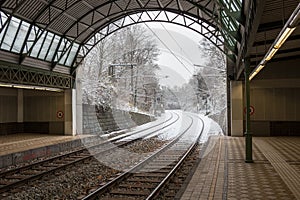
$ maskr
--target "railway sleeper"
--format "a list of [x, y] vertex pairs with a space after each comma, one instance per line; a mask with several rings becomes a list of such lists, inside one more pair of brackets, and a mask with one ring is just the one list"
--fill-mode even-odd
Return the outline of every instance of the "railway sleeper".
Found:
[[136, 177], [165, 177], [166, 175], [166, 173], [152, 172], [148, 173], [137, 173], [132, 176]]
[[157, 168], [147, 168], [142, 170], [146, 172], [157, 173], [169, 173], [172, 168], [164, 169], [166, 168], [160, 168], [158, 171]]
[[153, 164], [145, 166], [145, 168], [143, 168], [143, 171], [147, 171], [148, 169], [151, 170], [156, 170], [157, 171], [158, 170], [157, 167], [160, 167], [159, 170], [169, 170], [173, 169], [173, 166], [167, 165], [154, 165]]
[[98, 199], [105, 200], [124, 200], [125, 197], [127, 199], [125, 200], [137, 200], [136, 196], [128, 197], [129, 196], [123, 197], [125, 196], [119, 195], [113, 195], [109, 196], [104, 196]]
[[128, 188], [145, 188], [152, 189], [156, 187], [158, 185], [155, 183], [143, 183], [129, 182], [130, 183], [126, 182], [128, 183], [123, 183], [119, 185], [119, 187]]
[[30, 176], [40, 173], [40, 171], [38, 170], [29, 170], [27, 171], [22, 171], [21, 174], [24, 175], [30, 175]]
[[12, 176], [7, 176], [4, 178], [9, 179], [19, 179], [20, 180], [25, 179], [29, 177], [28, 175], [10, 175]]
[[132, 182], [136, 182], [141, 183], [145, 182], [148, 183], [146, 182], [151, 183], [159, 183], [161, 182], [161, 178], [156, 177], [154, 178], [144, 177], [146, 178], [136, 177], [131, 177], [126, 180], [127, 181]]
[[117, 188], [119, 189], [113, 189], [108, 193], [115, 195], [126, 195], [143, 196], [148, 196], [150, 194], [150, 190], [142, 188], [141, 187], [138, 191], [138, 189], [133, 189], [135, 190], [131, 189], [129, 190], [128, 188], [124, 189]]

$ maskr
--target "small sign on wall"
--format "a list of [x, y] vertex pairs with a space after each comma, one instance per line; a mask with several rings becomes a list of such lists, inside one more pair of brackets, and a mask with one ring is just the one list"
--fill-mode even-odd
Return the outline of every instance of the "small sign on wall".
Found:
[[[252, 106], [250, 106], [250, 115], [253, 115], [255, 111], [254, 107]], [[246, 106], [244, 109], [244, 114], [246, 114]]]
[[57, 110], [56, 117], [59, 119], [63, 119], [64, 115], [64, 112], [60, 110], [58, 112]]

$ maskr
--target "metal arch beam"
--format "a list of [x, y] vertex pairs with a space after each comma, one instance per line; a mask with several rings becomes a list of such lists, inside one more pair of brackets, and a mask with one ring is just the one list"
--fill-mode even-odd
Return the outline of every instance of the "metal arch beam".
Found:
[[253, 46], [254, 41], [257, 30], [259, 26], [260, 19], [261, 19], [266, 1], [266, 0], [258, 0], [256, 1], [250, 1], [249, 7], [248, 16], [246, 16], [246, 20], [245, 27], [247, 27], [244, 33], [242, 43], [237, 60], [236, 65], [237, 73], [235, 78], [238, 80], [244, 70], [242, 59], [243, 59], [247, 56], [248, 56], [251, 50], [251, 46]]
[[[131, 1], [132, 0], [128, 1], [127, 6], [123, 9], [117, 4], [117, 0], [115, 0], [113, 1], [106, 2], [96, 7], [89, 12], [83, 15], [72, 24], [63, 34], [64, 35], [65, 35], [75, 26], [79, 27], [78, 26], [79, 23], [84, 24], [88, 27], [85, 31], [89, 29], [92, 25], [93, 27], [93, 20], [91, 25], [87, 25], [81, 21], [83, 18], [92, 13], [97, 13], [105, 17], [106, 18], [110, 17], [110, 10], [108, 12], [107, 15], [105, 15], [97, 10], [100, 9], [105, 6], [110, 4], [110, 8], [111, 10], [111, 8], [113, 4], [119, 7], [119, 8], [121, 12], [117, 13], [112, 13], [115, 15], [119, 14], [125, 11], [128, 11], [127, 8], [131, 2]], [[217, 25], [218, 19], [218, 15], [216, 15], [211, 11], [204, 6], [202, 6], [193, 2], [187, 1], [189, 2], [195, 7], [199, 8], [202, 11], [208, 16], [210, 16]], [[238, 33], [229, 31], [223, 26], [219, 24], [228, 34], [231, 38], [240, 43], [240, 39], [241, 37]], [[144, 4], [138, 0], [135, 0], [139, 6], [143, 9], [152, 10], [153, 8], [150, 9], [146, 8], [146, 7], [149, 2], [149, 1], [145, 4]], [[158, 0], [159, 9], [166, 10], [170, 10], [166, 7], [173, 1], [171, 1], [167, 4], [164, 7]], [[179, 2], [177, 2], [178, 10], [179, 11], [185, 14], [190, 15], [192, 14], [187, 11], [183, 11], [181, 7]], [[67, 8], [68, 9], [78, 3], [78, 1], [77, 1]], [[211, 22], [207, 21], [206, 23], [213, 25]], [[201, 18], [201, 16], [197, 15], [196, 18]], [[97, 20], [94, 24], [99, 22]], [[57, 16], [57, 17], [61, 15], [62, 13], [61, 14]], [[90, 8], [93, 6], [89, 6]], [[206, 20], [204, 19], [202, 18], [202, 20]], [[66, 12], [67, 10], [63, 11]], [[54, 17], [53, 22], [55, 19]]]
[[[83, 49], [81, 49], [84, 53], [83, 57], [79, 58], [75, 67], [82, 62], [83, 58], [87, 55], [92, 48], [92, 47], [96, 45], [102, 40], [109, 35], [117, 31], [122, 28], [133, 25], [134, 24], [149, 22], [154, 22], [152, 21], [142, 20], [144, 21], [134, 21], [131, 23], [121, 27], [110, 32], [106, 32], [106, 35], [103, 34], [102, 37], [97, 40], [95, 39], [94, 43], [93, 44], [89, 44], [89, 48], [85, 46], [82, 46]], [[170, 21], [155, 20], [155, 21], [160, 22], [166, 22], [171, 23], [185, 27], [190, 29], [202, 35], [214, 44], [215, 44], [216, 47], [227, 55], [230, 59], [235, 59], [231, 57], [233, 56], [228, 55], [227, 52], [222, 49], [222, 45], [225, 43], [223, 41], [219, 40], [219, 45], [215, 42], [217, 41], [212, 40], [212, 37], [210, 37], [206, 34], [204, 34], [198, 30], [195, 29], [190, 26], [187, 26], [183, 24]], [[211, 33], [211, 36], [214, 36], [217, 40], [218, 38], [218, 37], [214, 35], [211, 31], [207, 29], [207, 31]], [[199, 25], [201, 25], [200, 23]], [[84, 49], [85, 47], [85, 51]], [[230, 50], [232, 50], [231, 48]], [[217, 33], [217, 30], [216, 31]]]
[[[69, 5], [67, 5], [67, 0], [65, 0], [66, 4], [64, 9], [60, 9], [61, 11], [58, 15], [52, 18], [49, 15], [49, 24], [42, 28], [40, 33], [35, 39], [37, 42], [46, 30], [48, 32], [47, 28], [60, 16], [64, 14], [70, 9], [78, 3], [81, 2], [86, 2], [83, 0], [78, 0]], [[38, 21], [39, 17], [45, 12], [53, 6], [53, 8], [57, 8], [58, 7], [52, 5], [58, 0], [50, 0], [46, 6], [35, 16], [33, 24], [37, 26], [36, 28], [40, 27], [36, 21]], [[187, 9], [189, 10], [184, 11], [180, 5], [179, 1], [177, 1], [178, 10], [176, 10], [179, 14], [193, 16], [198, 19], [202, 17], [200, 16], [198, 7], [198, 15], [192, 15], [189, 11], [194, 8], [196, 8], [196, 6], [189, 8]], [[208, 9], [207, 8], [202, 6], [202, 7], [201, 11], [210, 13], [213, 15], [207, 15], [209, 16], [213, 16], [211, 22], [208, 18], [209, 21], [206, 20], [202, 18], [202, 20], [214, 27], [215, 24], [217, 24], [217, 15], [216, 15]], [[160, 3], [158, 2], [157, 6], [161, 8], [163, 10], [168, 10], [171, 8], [167, 8], [172, 1], [168, 1], [164, 6], [161, 1]], [[114, 4], [118, 6], [117, 1], [118, 0], [113, 0], [104, 3], [94, 9], [99, 9], [105, 5], [111, 4], [110, 5]], [[147, 4], [142, 4], [141, 1], [137, 0], [129, 0], [126, 9], [132, 1], [136, 2], [137, 4], [146, 8], [146, 7], [150, 1], [150, 0], [145, 3]], [[61, 55], [59, 59], [63, 57], [64, 54], [68, 52], [68, 49], [72, 47], [73, 42], [71, 42], [68, 48], [65, 48], [65, 50]], [[20, 60], [21, 60], [30, 54], [23, 54], [24, 50], [20, 54]], [[220, 32], [215, 26], [216, 30], [216, 31], [213, 32], [217, 34], [214, 36], [218, 39], [219, 35], [216, 35]], [[31, 52], [34, 47], [34, 45], [32, 45], [30, 50], [29, 48], [29, 53]], [[68, 39], [64, 34], [62, 38]], [[25, 47], [27, 42], [25, 39], [24, 41]], [[121, 12], [123, 12], [126, 10], [122, 10], [119, 6]], [[53, 58], [57, 57], [56, 53], [53, 57]], [[55, 66], [56, 62], [53, 62], [53, 66]], [[77, 20], [78, 23], [84, 23]], [[61, 43], [59, 43], [57, 47], [59, 47]], [[204, 36], [207, 37], [211, 40], [209, 36]], [[50, 44], [48, 48], [52, 47], [51, 46]], [[208, 1], [210, 2], [208, 3], [212, 2], [214, 1]], [[97, 12], [97, 10], [93, 11]], [[230, 49], [234, 51], [232, 48]], [[17, 11], [17, 7], [16, 10], [14, 11]], [[19, 6], [21, 5], [20, 3]], [[214, 33], [209, 33], [212, 34]]]
[[[120, 9], [121, 12], [116, 12], [112, 14], [115, 15], [126, 12], [128, 15], [128, 12], [133, 12], [132, 10], [128, 10], [127, 8], [131, 2], [133, 0], [129, 0], [125, 10], [123, 10], [116, 2], [119, 0], [111, 0], [113, 1], [105, 2], [105, 3], [98, 6], [88, 12], [84, 15], [80, 17], [77, 21], [72, 24], [69, 29], [68, 29], [62, 34], [65, 35], [66, 35], [69, 30], [70, 30], [79, 23], [85, 24], [84, 23], [80, 21], [88, 15], [92, 13], [97, 13], [101, 15], [106, 18], [109, 18], [111, 15], [110, 10], [108, 11], [107, 15], [104, 14], [98, 11], [98, 9], [100, 9], [105, 6], [110, 4], [110, 8], [111, 10], [111, 8], [113, 4], [117, 5]], [[140, 7], [140, 9], [133, 9], [137, 12], [139, 12], [142, 10], [164, 10], [168, 11], [170, 9], [160, 6], [162, 7], [156, 8], [146, 8], [146, 7], [150, 1], [149, 1], [145, 4], [144, 4], [139, 0], [135, 0]], [[180, 12], [185, 12], [178, 7], [178, 10], [175, 11]], [[100, 20], [94, 22], [89, 26], [93, 26], [94, 24], [99, 22]], [[206, 23], [210, 24], [212, 23], [204, 19], [201, 19], [206, 21]], [[192, 16], [196, 18], [202, 18], [199, 16]], [[185, 14], [191, 15], [190, 13], [186, 12], [185, 13]], [[171, 2], [170, 0], [169, 4], [167, 4], [168, 6]], [[119, 17], [122, 18], [123, 16]], [[202, 9], [207, 9], [205, 8], [204, 8]], [[180, 5], [179, 3], [178, 6]], [[104, 26], [106, 26], [105, 24]], [[138, 10], [140, 11], [137, 11]], [[77, 37], [78, 39], [78, 36]]]
[[[176, 10], [168, 9], [159, 9], [161, 10], [155, 9], [133, 9], [135, 10], [126, 11], [126, 13], [121, 12], [117, 13], [113, 13], [116, 14], [116, 17], [107, 16], [110, 17], [110, 21], [108, 21], [101, 26], [96, 30], [89, 34], [83, 42], [84, 43], [86, 43], [91, 37], [97, 33], [102, 29], [110, 24], [115, 22], [118, 20], [122, 19], [127, 16], [148, 11], [168, 12], [169, 12], [182, 16], [186, 15], [194, 18], [196, 19], [200, 19], [201, 20], [215, 29], [218, 29], [218, 27], [213, 24], [205, 19], [204, 19], [199, 16], [195, 15], [191, 15], [190, 13]], [[95, 23], [91, 25], [91, 26], [99, 22], [100, 21], [95, 21]], [[195, 21], [193, 18], [192, 21]], [[188, 18], [186, 16], [184, 17]], [[84, 32], [80, 33], [83, 34], [83, 33]], [[117, 15], [118, 14], [120, 15]]]
[[[219, 18], [220, 17], [216, 14], [214, 14], [214, 11], [210, 11], [210, 10], [198, 4], [197, 3], [197, 2], [190, 0], [185, 0], [188, 2], [192, 4], [196, 7], [197, 7], [201, 10], [206, 14], [209, 16], [211, 16], [211, 20], [212, 18], [216, 24], [220, 26], [221, 29], [225, 28], [223, 24], [218, 22]], [[240, 38], [238, 34], [233, 33], [230, 31], [226, 29], [224, 29], [228, 34], [230, 36], [235, 40], [240, 43], [241, 43], [241, 36]], [[230, 17], [233, 22], [235, 20], [230, 16], [232, 15], [227, 16]]]
[[[115, 23], [115, 22], [120, 19], [125, 18], [122, 15], [118, 16], [119, 13], [115, 13], [113, 14], [117, 16], [114, 18], [109, 17], [111, 21], [109, 21], [103, 25], [105, 25], [105, 27], [109, 27], [108, 25], [112, 23], [117, 26], [120, 26]], [[100, 30], [104, 28], [104, 26], [100, 27], [97, 30], [93, 31], [81, 45], [84, 45], [84, 43], [88, 43], [88, 39], [93, 38], [93, 36], [99, 32]], [[172, 13], [183, 16], [183, 14], [190, 16], [191, 14], [176, 10], [171, 10], [173, 11]], [[235, 47], [230, 47], [230, 46], [226, 44], [225, 46], [229, 46], [226, 48], [228, 49], [236, 54], [237, 54], [237, 48]], [[95, 44], [91, 45], [86, 45], [81, 48], [85, 48], [86, 48], [86, 51], [89, 52], [89, 49], [91, 49]], [[136, 13], [135, 14], [140, 12], [139, 10], [135, 9], [130, 12], [126, 12], [127, 16], [132, 13]], [[208, 29], [206, 29], [211, 35], [215, 35], [215, 38], [218, 38], [219, 36]], [[204, 19], [201, 19], [204, 22], [208, 25], [214, 25]], [[207, 39], [208, 39], [213, 43], [217, 42], [212, 40], [211, 41], [211, 37], [204, 35]], [[220, 32], [217, 27], [213, 27], [217, 30], [213, 31], [216, 33]], [[161, 12], [165, 12], [171, 9], [166, 9], [164, 10], [159, 11]], [[200, 18], [200, 16], [195, 16], [194, 15], [195, 19], [200, 19]], [[81, 17], [83, 18], [90, 13], [88, 13], [84, 16]], [[153, 11], [158, 11], [157, 9], [153, 9]], [[94, 10], [90, 11], [92, 12], [96, 11]], [[149, 14], [148, 13], [149, 18], [151, 18]], [[98, 23], [98, 21], [95, 21], [95, 23]], [[87, 53], [84, 53], [84, 57], [86, 54]], [[90, 48], [88, 48], [86, 46], [89, 46]], [[230, 58], [232, 59], [232, 55]], [[81, 51], [85, 52], [84, 50]], [[122, 12], [121, 10], [120, 14]], [[187, 16], [184, 17], [187, 18]], [[93, 25], [92, 23], [91, 27]], [[200, 32], [198, 31], [197, 31], [198, 33]], [[78, 38], [80, 36], [79, 34]], [[80, 60], [79, 64], [81, 62]], [[222, 43], [224, 42], [219, 42]]]
[[[48, 28], [59, 16], [64, 15], [67, 11], [80, 2], [82, 2], [86, 4], [88, 4], [86, 1], [82, 0], [78, 0], [74, 2], [71, 5], [67, 6], [67, 1], [66, 3], [65, 10], [61, 9], [61, 13], [56, 16], [52, 19], [51, 18], [50, 20], [51, 16], [49, 16], [49, 23], [45, 26], [47, 27], [43, 27], [44, 30]], [[34, 20], [33, 18], [33, 23], [36, 24], [36, 22], [38, 19], [46, 10], [51, 8], [52, 7], [57, 8], [52, 5], [58, 0], [52, 0], [50, 1], [49, 1], [47, 6], [45, 6], [36, 16]], [[100, 14], [102, 14], [96, 10], [106, 5], [110, 4], [110, 5], [114, 4], [116, 5], [123, 11], [121, 7], [116, 3], [118, 0], [113, 0], [104, 3], [96, 7], [92, 10], [92, 12], [96, 12]], [[200, 5], [196, 4], [196, 6], [206, 13], [208, 16], [212, 16], [213, 19], [217, 17], [217, 14], [214, 18], [212, 12], [206, 8]], [[80, 21], [80, 20], [88, 14], [90, 13], [90, 12], [85, 15], [84, 15], [73, 24], [68, 30], [69, 31], [74, 25], [79, 23], [84, 24], [84, 23]], [[160, 8], [164, 8], [168, 6], [172, 1], [171, 1], [167, 4], [164, 7], [160, 1], [158, 1], [158, 6], [159, 4]], [[146, 7], [150, 1], [149, 1], [144, 5], [138, 0], [134, 0], [141, 6]], [[25, 1], [22, 1], [14, 10], [14, 12], [18, 10], [19, 8]], [[178, 8], [180, 11], [182, 8], [180, 6], [179, 2], [177, 2]], [[131, 4], [131, 0], [127, 3], [126, 9], [129, 5], [130, 2]], [[67, 31], [62, 35], [64, 36], [67, 32]], [[192, 6], [194, 3], [195, 2], [192, 2]], [[90, 28], [87, 24], [88, 28]], [[88, 6], [91, 7], [93, 6]], [[201, 16], [196, 16], [199, 17]]]
[[[189, 27], [183, 25], [183, 24], [167, 21], [159, 21], [162, 22], [167, 22], [179, 25], [190, 29], [196, 32], [197, 32], [202, 35], [210, 41], [217, 46], [218, 50], [219, 49], [223, 52], [234, 62], [235, 62], [235, 56], [237, 55], [229, 54], [221, 48], [223, 44], [224, 44], [224, 43], [220, 41], [220, 44], [222, 44], [222, 45], [217, 45], [216, 42], [217, 41], [212, 40], [212, 37], [210, 37], [206, 34], [204, 34], [196, 29]], [[120, 29], [117, 29], [110, 32], [108, 32], [105, 36], [103, 33], [103, 37], [93, 44], [89, 45], [91, 47], [89, 48], [86, 47], [87, 52], [84, 54], [87, 54], [92, 48], [95, 45], [101, 40], [105, 38], [107, 36]], [[129, 26], [134, 24], [148, 22], [146, 21], [138, 21], [140, 22], [136, 22], [119, 28], [125, 28], [123, 27]], [[234, 48], [226, 47], [226, 43], [224, 47], [233, 52], [237, 49]], [[209, 33], [212, 35], [214, 35], [211, 32]], [[156, 21], [160, 22], [157, 20], [156, 20]], [[149, 22], [151, 22], [150, 20]], [[216, 30], [215, 32], [217, 32]], [[217, 38], [216, 36], [215, 38]], [[84, 49], [84, 46], [83, 47]]]

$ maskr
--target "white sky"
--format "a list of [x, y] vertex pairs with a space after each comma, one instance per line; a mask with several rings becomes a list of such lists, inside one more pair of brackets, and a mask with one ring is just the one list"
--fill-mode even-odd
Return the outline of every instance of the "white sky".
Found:
[[[158, 64], [161, 68], [159, 75], [163, 77], [168, 76], [168, 78], [164, 78], [161, 80], [161, 84], [171, 86], [177, 85], [177, 86], [181, 85], [189, 80], [195, 70], [194, 64], [204, 65], [205, 59], [201, 57], [200, 51], [198, 47], [198, 44], [202, 37], [201, 35], [187, 28], [169, 23], [152, 22], [147, 24], [163, 42], [164, 44], [158, 40], [158, 46], [161, 52], [159, 57]], [[177, 58], [169, 51], [171, 50], [177, 57]], [[165, 30], [167, 28], [168, 32]], [[167, 46], [168, 48], [164, 47]]]

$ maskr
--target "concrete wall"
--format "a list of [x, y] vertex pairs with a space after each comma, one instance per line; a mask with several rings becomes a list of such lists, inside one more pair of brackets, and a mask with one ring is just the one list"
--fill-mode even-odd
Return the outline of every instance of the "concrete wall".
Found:
[[17, 122], [17, 91], [16, 89], [8, 88], [1, 88], [0, 86], [0, 123], [15, 122]]
[[24, 122], [49, 122], [49, 133], [60, 134], [64, 134], [64, 123], [65, 115], [61, 118], [57, 118], [57, 112], [62, 110], [63, 114], [65, 110], [64, 99], [64, 93], [52, 92], [42, 91], [28, 90], [24, 90]]
[[254, 135], [264, 136], [273, 135], [300, 135], [300, 69], [299, 67], [300, 59], [293, 61], [289, 61], [269, 63], [251, 82], [251, 104], [255, 109], [254, 113], [251, 117], [251, 128]]
[[83, 134], [92, 134], [99, 135], [112, 132], [131, 128], [137, 125], [141, 125], [149, 122], [152, 120], [150, 116], [144, 114], [138, 113], [129, 112], [120, 110], [113, 109], [103, 110], [101, 106], [83, 104]]
[[240, 81], [231, 81], [230, 85], [231, 91], [230, 89], [231, 95], [231, 135], [234, 136], [243, 136], [244, 132], [243, 127], [243, 83]]
[[47, 133], [62, 134], [64, 133], [64, 126], [65, 116], [61, 119], [57, 117], [57, 111], [63, 111], [65, 114], [65, 97], [64, 93], [53, 92], [21, 89], [0, 87], [0, 134], [7, 134], [27, 132]]

